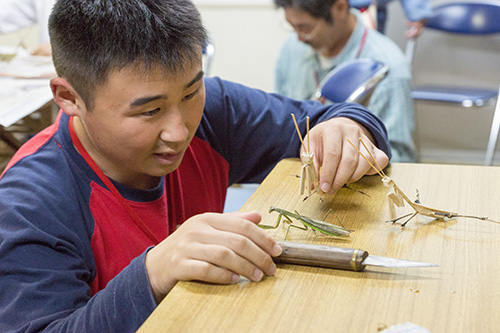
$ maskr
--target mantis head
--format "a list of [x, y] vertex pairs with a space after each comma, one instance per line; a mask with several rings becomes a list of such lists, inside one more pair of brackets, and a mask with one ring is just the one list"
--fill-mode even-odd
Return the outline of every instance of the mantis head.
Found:
[[301, 155], [301, 159], [303, 163], [308, 164], [313, 164], [314, 156], [314, 154], [313, 153], [303, 152]]
[[384, 176], [382, 179], [383, 184], [387, 187], [393, 187], [394, 183], [395, 184], [394, 182], [390, 177]]

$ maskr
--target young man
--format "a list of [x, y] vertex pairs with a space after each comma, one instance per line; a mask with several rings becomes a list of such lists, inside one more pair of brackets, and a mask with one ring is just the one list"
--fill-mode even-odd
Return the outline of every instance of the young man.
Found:
[[307, 114], [315, 125], [310, 132], [311, 145], [321, 169], [321, 190], [332, 194], [345, 183], [355, 181], [372, 170], [345, 141], [348, 137], [355, 143], [361, 136], [380, 165], [386, 166], [390, 154], [384, 127], [369, 111], [355, 105], [322, 106], [318, 103], [297, 101], [251, 89], [215, 78], [203, 80], [201, 65], [202, 46], [206, 36], [197, 10], [189, 0], [64, 0], [56, 3], [50, 19], [50, 30], [54, 61], [59, 76], [50, 81], [54, 97], [62, 111], [56, 123], [35, 137], [19, 150], [0, 180], [0, 331], [36, 331], [40, 330], [114, 332], [135, 331], [179, 280], [194, 280], [226, 284], [238, 282], [241, 275], [255, 282], [276, 272], [272, 257], [282, 252], [277, 243], [258, 227], [261, 216], [257, 212], [221, 214], [227, 185], [235, 182], [260, 181], [281, 158], [299, 155], [300, 146], [290, 114], [295, 113], [303, 132]]
[[322, 79], [335, 67], [346, 61], [358, 58], [370, 58], [384, 63], [389, 66], [389, 74], [376, 86], [367, 108], [381, 118], [387, 128], [393, 154], [392, 161], [399, 162], [413, 162], [417, 159], [413, 140], [414, 120], [413, 102], [411, 96], [411, 74], [410, 67], [398, 46], [387, 37], [376, 31], [366, 28], [361, 20], [359, 11], [350, 8], [347, 0], [274, 0], [276, 6], [284, 8], [286, 19], [297, 32], [286, 41], [281, 50], [276, 69], [276, 92], [295, 99], [310, 99], [314, 94]]

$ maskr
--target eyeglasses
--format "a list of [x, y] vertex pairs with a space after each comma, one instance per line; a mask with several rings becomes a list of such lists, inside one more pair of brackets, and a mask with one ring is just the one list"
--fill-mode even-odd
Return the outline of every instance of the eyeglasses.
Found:
[[321, 26], [322, 20], [319, 20], [317, 24], [309, 31], [311, 32], [304, 31], [300, 29], [296, 29], [294, 28], [298, 35], [300, 35], [304, 41], [309, 41], [313, 39], [318, 33], [321, 29]]
[[306, 42], [311, 40], [318, 35], [318, 34], [321, 29], [322, 24], [322, 20], [319, 20], [317, 24], [311, 29], [310, 30], [308, 26], [303, 27], [303, 26], [297, 28], [289, 25], [289, 27], [292, 27], [293, 29], [302, 40]]

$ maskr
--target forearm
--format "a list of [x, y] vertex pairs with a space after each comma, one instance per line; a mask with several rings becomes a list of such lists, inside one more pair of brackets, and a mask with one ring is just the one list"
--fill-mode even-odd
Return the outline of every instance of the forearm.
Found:
[[[149, 284], [144, 266], [144, 254], [136, 259], [118, 275], [102, 290], [90, 298], [83, 288], [79, 287], [83, 283], [76, 281], [64, 281], [68, 275], [62, 276], [54, 276], [48, 275], [48, 280], [44, 282], [39, 281], [36, 285], [30, 284], [12, 283], [12, 281], [21, 281], [25, 279], [25, 274], [17, 270], [18, 277], [12, 275], [10, 283], [3, 277], [0, 282], [4, 295], [0, 296], [2, 307], [0, 311], [0, 331], [22, 331], [33, 332], [43, 330], [57, 332], [75, 332], [79, 331], [110, 332], [135, 332], [142, 323], [154, 309], [156, 304], [150, 291]], [[15, 293], [15, 298], [5, 299], [6, 290], [9, 290], [8, 294]], [[43, 276], [47, 276], [42, 271], [38, 273]], [[65, 288], [72, 285], [74, 288]]]
[[103, 332], [135, 332], [151, 313], [156, 306], [155, 302], [150, 289], [147, 275], [144, 264], [145, 258], [145, 254], [133, 260], [124, 270], [108, 283], [106, 287], [91, 298], [87, 304], [74, 312], [69, 316], [58, 321], [49, 326], [53, 330], [58, 332], [63, 331], [73, 332], [80, 331], [82, 327], [87, 327], [86, 331]]

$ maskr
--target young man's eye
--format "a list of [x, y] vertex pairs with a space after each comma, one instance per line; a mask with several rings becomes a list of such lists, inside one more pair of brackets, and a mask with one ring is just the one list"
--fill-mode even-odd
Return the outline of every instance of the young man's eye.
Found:
[[199, 91], [199, 89], [196, 90], [192, 93], [185, 96], [184, 99], [185, 100], [189, 100], [193, 98]]
[[160, 108], [156, 108], [156, 109], [149, 111], [147, 111], [142, 113], [143, 116], [147, 116], [149, 117], [154, 115], [160, 111]]

